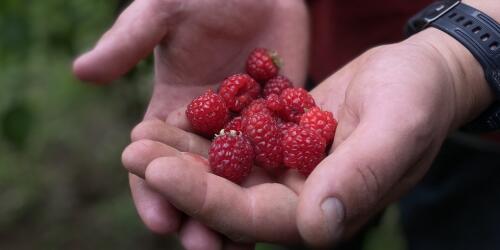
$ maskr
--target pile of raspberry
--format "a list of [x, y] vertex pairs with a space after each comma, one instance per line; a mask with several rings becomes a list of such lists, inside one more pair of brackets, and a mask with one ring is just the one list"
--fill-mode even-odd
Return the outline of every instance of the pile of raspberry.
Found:
[[293, 87], [292, 82], [286, 77], [278, 74], [281, 65], [281, 61], [276, 52], [261, 48], [257, 48], [249, 55], [246, 65], [246, 73], [237, 74], [227, 77], [221, 84], [217, 93], [209, 90], [192, 101], [187, 107], [186, 115], [194, 131], [203, 136], [210, 138], [215, 134], [209, 152], [209, 164], [212, 172], [236, 183], [241, 183], [251, 172], [254, 165], [262, 168], [273, 174], [280, 173], [287, 169], [295, 169], [307, 177], [324, 157], [334, 138], [337, 122], [331, 112], [322, 110], [316, 106], [314, 99], [305, 89]]

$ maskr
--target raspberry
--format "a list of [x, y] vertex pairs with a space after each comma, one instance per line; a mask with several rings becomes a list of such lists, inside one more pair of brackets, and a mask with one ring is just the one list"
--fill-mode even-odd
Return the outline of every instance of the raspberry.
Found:
[[314, 99], [312, 97], [307, 91], [301, 88], [288, 88], [283, 91], [280, 96], [281, 102], [283, 107], [280, 113], [281, 117], [286, 121], [290, 121], [293, 122], [298, 123], [302, 114], [305, 113], [305, 110], [314, 107], [315, 105]]
[[234, 131], [226, 132], [223, 130], [216, 136], [211, 145], [209, 151], [209, 164], [213, 173], [236, 183], [240, 183], [246, 177], [250, 174], [252, 167], [254, 158], [254, 154], [252, 146], [249, 140], [239, 132]]
[[287, 130], [291, 128], [293, 128], [299, 126], [295, 123], [291, 122], [281, 122], [283, 123], [278, 123], [278, 126], [283, 136], [285, 135]]
[[268, 108], [264, 99], [260, 98], [251, 102], [249, 106], [242, 111], [241, 114], [243, 117], [253, 115], [251, 114], [259, 113], [263, 112], [271, 115], [272, 114], [270, 110]]
[[281, 61], [278, 56], [277, 52], [268, 50], [264, 48], [258, 48], [253, 50], [249, 56], [247, 60], [246, 69], [247, 73], [251, 76], [256, 80], [260, 82], [265, 82], [270, 79], [274, 77], [278, 74], [279, 69], [281, 66]]
[[303, 114], [300, 120], [300, 126], [306, 127], [311, 129], [315, 131], [325, 139], [327, 145], [333, 141], [337, 125], [337, 121], [334, 118], [332, 113], [328, 111], [322, 111], [319, 107], [314, 107]]
[[284, 89], [286, 89], [292, 87], [292, 84], [290, 80], [283, 76], [279, 75], [267, 81], [263, 90], [263, 94], [265, 98], [272, 94], [280, 95]]
[[269, 170], [275, 169], [279, 168], [282, 164], [281, 134], [275, 119], [270, 114], [263, 112], [251, 114], [253, 115], [243, 117], [242, 126], [244, 134], [249, 138], [253, 145], [256, 157], [255, 161], [257, 165]]
[[281, 104], [279, 96], [275, 94], [272, 94], [266, 97], [266, 107], [270, 110], [276, 113], [279, 113], [282, 109], [282, 104]]
[[249, 104], [253, 99], [257, 98], [260, 94], [261, 89], [259, 84], [252, 78], [246, 74], [237, 74], [229, 77], [225, 79], [221, 85], [219, 90], [219, 94], [224, 100], [229, 110], [236, 112], [240, 111]]
[[186, 110], [186, 115], [194, 131], [206, 136], [211, 136], [221, 130], [228, 121], [229, 119], [229, 112], [223, 99], [219, 95], [215, 94], [212, 90], [208, 90], [207, 92], [193, 100], [188, 106]]
[[287, 130], [282, 140], [283, 156], [285, 166], [292, 169], [297, 169], [302, 175], [308, 176], [313, 170], [322, 160], [325, 156], [326, 144], [325, 140], [312, 129], [296, 126], [298, 127], [291, 128]]
[[237, 117], [236, 117], [228, 123], [226, 125], [224, 128], [225, 131], [228, 131], [233, 130], [241, 132], [242, 130], [242, 120], [241, 116]]

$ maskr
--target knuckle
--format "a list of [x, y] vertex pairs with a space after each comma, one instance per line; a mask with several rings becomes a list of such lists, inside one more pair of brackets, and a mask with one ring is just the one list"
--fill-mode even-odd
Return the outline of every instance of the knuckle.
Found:
[[163, 123], [161, 120], [154, 119], [156, 120], [150, 120], [144, 121], [140, 123], [135, 127], [133, 129], [131, 132], [131, 140], [133, 141], [137, 141], [143, 139], [151, 139], [154, 132], [158, 130], [161, 125], [162, 127]]
[[125, 149], [122, 154], [122, 163], [124, 167], [128, 169], [136, 167], [136, 166], [141, 164], [142, 160], [146, 158], [145, 155], [147, 155], [150, 150], [154, 147], [155, 142], [148, 140], [140, 140], [132, 143], [128, 146]]
[[148, 165], [145, 172], [145, 178], [146, 180], [149, 184], [161, 182], [160, 180], [162, 177], [157, 174], [157, 170], [158, 168], [162, 168], [167, 162], [168, 164], [168, 158], [166, 157], [160, 157], [151, 161]]
[[187, 237], [187, 238], [182, 240], [182, 244], [185, 249], [188, 250], [204, 250], [208, 248], [209, 246], [206, 245], [206, 242], [201, 241], [196, 238], [191, 237]]
[[374, 204], [381, 196], [381, 185], [379, 181], [379, 178], [374, 170], [371, 166], [359, 166], [355, 167], [356, 172], [362, 182], [362, 184], [365, 190], [364, 194], [367, 194], [366, 198], [368, 202], [365, 204]]
[[175, 222], [171, 222], [167, 220], [168, 219], [163, 217], [159, 215], [158, 215], [156, 211], [149, 211], [144, 214], [141, 217], [146, 227], [151, 231], [156, 234], [162, 235], [166, 235], [174, 233], [177, 229], [178, 225], [177, 226]]
[[153, 0], [155, 1], [151, 1], [151, 7], [156, 16], [160, 21], [160, 23], [165, 23], [163, 24], [170, 22], [171, 18], [176, 16], [185, 9], [186, 4], [185, 2], [187, 1], [173, 0]]

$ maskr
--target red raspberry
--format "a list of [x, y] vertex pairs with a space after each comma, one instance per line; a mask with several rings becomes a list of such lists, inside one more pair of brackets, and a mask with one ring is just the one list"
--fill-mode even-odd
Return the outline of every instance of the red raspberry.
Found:
[[295, 123], [291, 122], [281, 122], [283, 123], [278, 123], [278, 126], [283, 136], [285, 135], [287, 130], [291, 128], [293, 128], [299, 126]]
[[230, 117], [229, 112], [223, 99], [219, 95], [215, 94], [212, 90], [208, 90], [207, 92], [193, 100], [188, 106], [186, 110], [186, 115], [193, 129], [197, 132], [205, 136], [211, 136], [221, 130], [228, 121]]
[[209, 151], [209, 164], [212, 172], [233, 182], [239, 183], [250, 174], [253, 165], [254, 153], [252, 146], [249, 140], [239, 132], [233, 130], [228, 132], [221, 130], [220, 134], [217, 134], [211, 145]]
[[259, 84], [252, 78], [246, 74], [236, 74], [225, 79], [221, 85], [219, 90], [219, 94], [224, 100], [229, 110], [236, 112], [240, 111], [249, 104], [250, 104], [253, 99], [257, 98], [260, 94], [261, 89]]
[[314, 107], [303, 114], [300, 120], [300, 126], [306, 127], [311, 129], [315, 131], [325, 139], [327, 145], [333, 141], [337, 125], [337, 121], [334, 118], [332, 113], [328, 111], [322, 111], [319, 107]]
[[290, 80], [283, 76], [279, 75], [275, 77], [270, 79], [265, 85], [263, 92], [264, 97], [267, 97], [272, 94], [280, 95], [284, 89], [291, 88], [292, 84]]
[[281, 66], [281, 61], [278, 56], [277, 52], [268, 50], [264, 48], [257, 48], [252, 51], [247, 60], [246, 69], [247, 73], [251, 76], [256, 80], [260, 82], [265, 82], [270, 79], [274, 77], [278, 74], [279, 69]]
[[280, 97], [279, 96], [275, 94], [272, 94], [266, 97], [266, 105], [268, 109], [276, 113], [279, 113], [282, 109], [283, 106], [282, 105], [280, 101]]
[[224, 128], [225, 131], [235, 130], [236, 131], [242, 131], [242, 120], [241, 116], [237, 116], [239, 117], [236, 117], [228, 123], [226, 125]]
[[315, 105], [314, 99], [312, 97], [305, 89], [299, 88], [288, 88], [283, 91], [280, 96], [281, 102], [283, 107], [280, 113], [281, 117], [286, 121], [290, 121], [293, 122], [298, 123], [302, 114], [305, 113], [305, 110], [314, 107]]
[[313, 130], [299, 126], [287, 130], [282, 140], [284, 163], [286, 167], [298, 170], [302, 175], [308, 176], [313, 170], [322, 160], [325, 156], [326, 144], [324, 139]]
[[251, 114], [253, 115], [243, 117], [242, 126], [244, 134], [249, 138], [253, 145], [256, 157], [256, 164], [266, 169], [271, 170], [276, 169], [282, 166], [282, 162], [281, 135], [275, 119], [270, 114], [263, 112]]
[[263, 112], [271, 115], [272, 114], [270, 110], [268, 108], [264, 99], [260, 98], [255, 100], [250, 103], [250, 105], [241, 112], [241, 116], [243, 117], [253, 115], [251, 114], [259, 113]]

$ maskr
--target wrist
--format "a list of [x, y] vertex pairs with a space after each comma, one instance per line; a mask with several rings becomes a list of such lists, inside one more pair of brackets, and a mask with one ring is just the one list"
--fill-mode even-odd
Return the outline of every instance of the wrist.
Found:
[[446, 33], [435, 28], [429, 28], [409, 38], [408, 41], [419, 44], [426, 47], [439, 57], [437, 61], [443, 64], [444, 68], [448, 70], [442, 73], [447, 75], [448, 82], [443, 84], [449, 84], [453, 92], [451, 98], [453, 109], [452, 121], [450, 121], [450, 129], [455, 129], [466, 124], [475, 118], [491, 104], [494, 100], [494, 95], [485, 78], [483, 69], [479, 63], [474, 57], [469, 50], [454, 38]]

